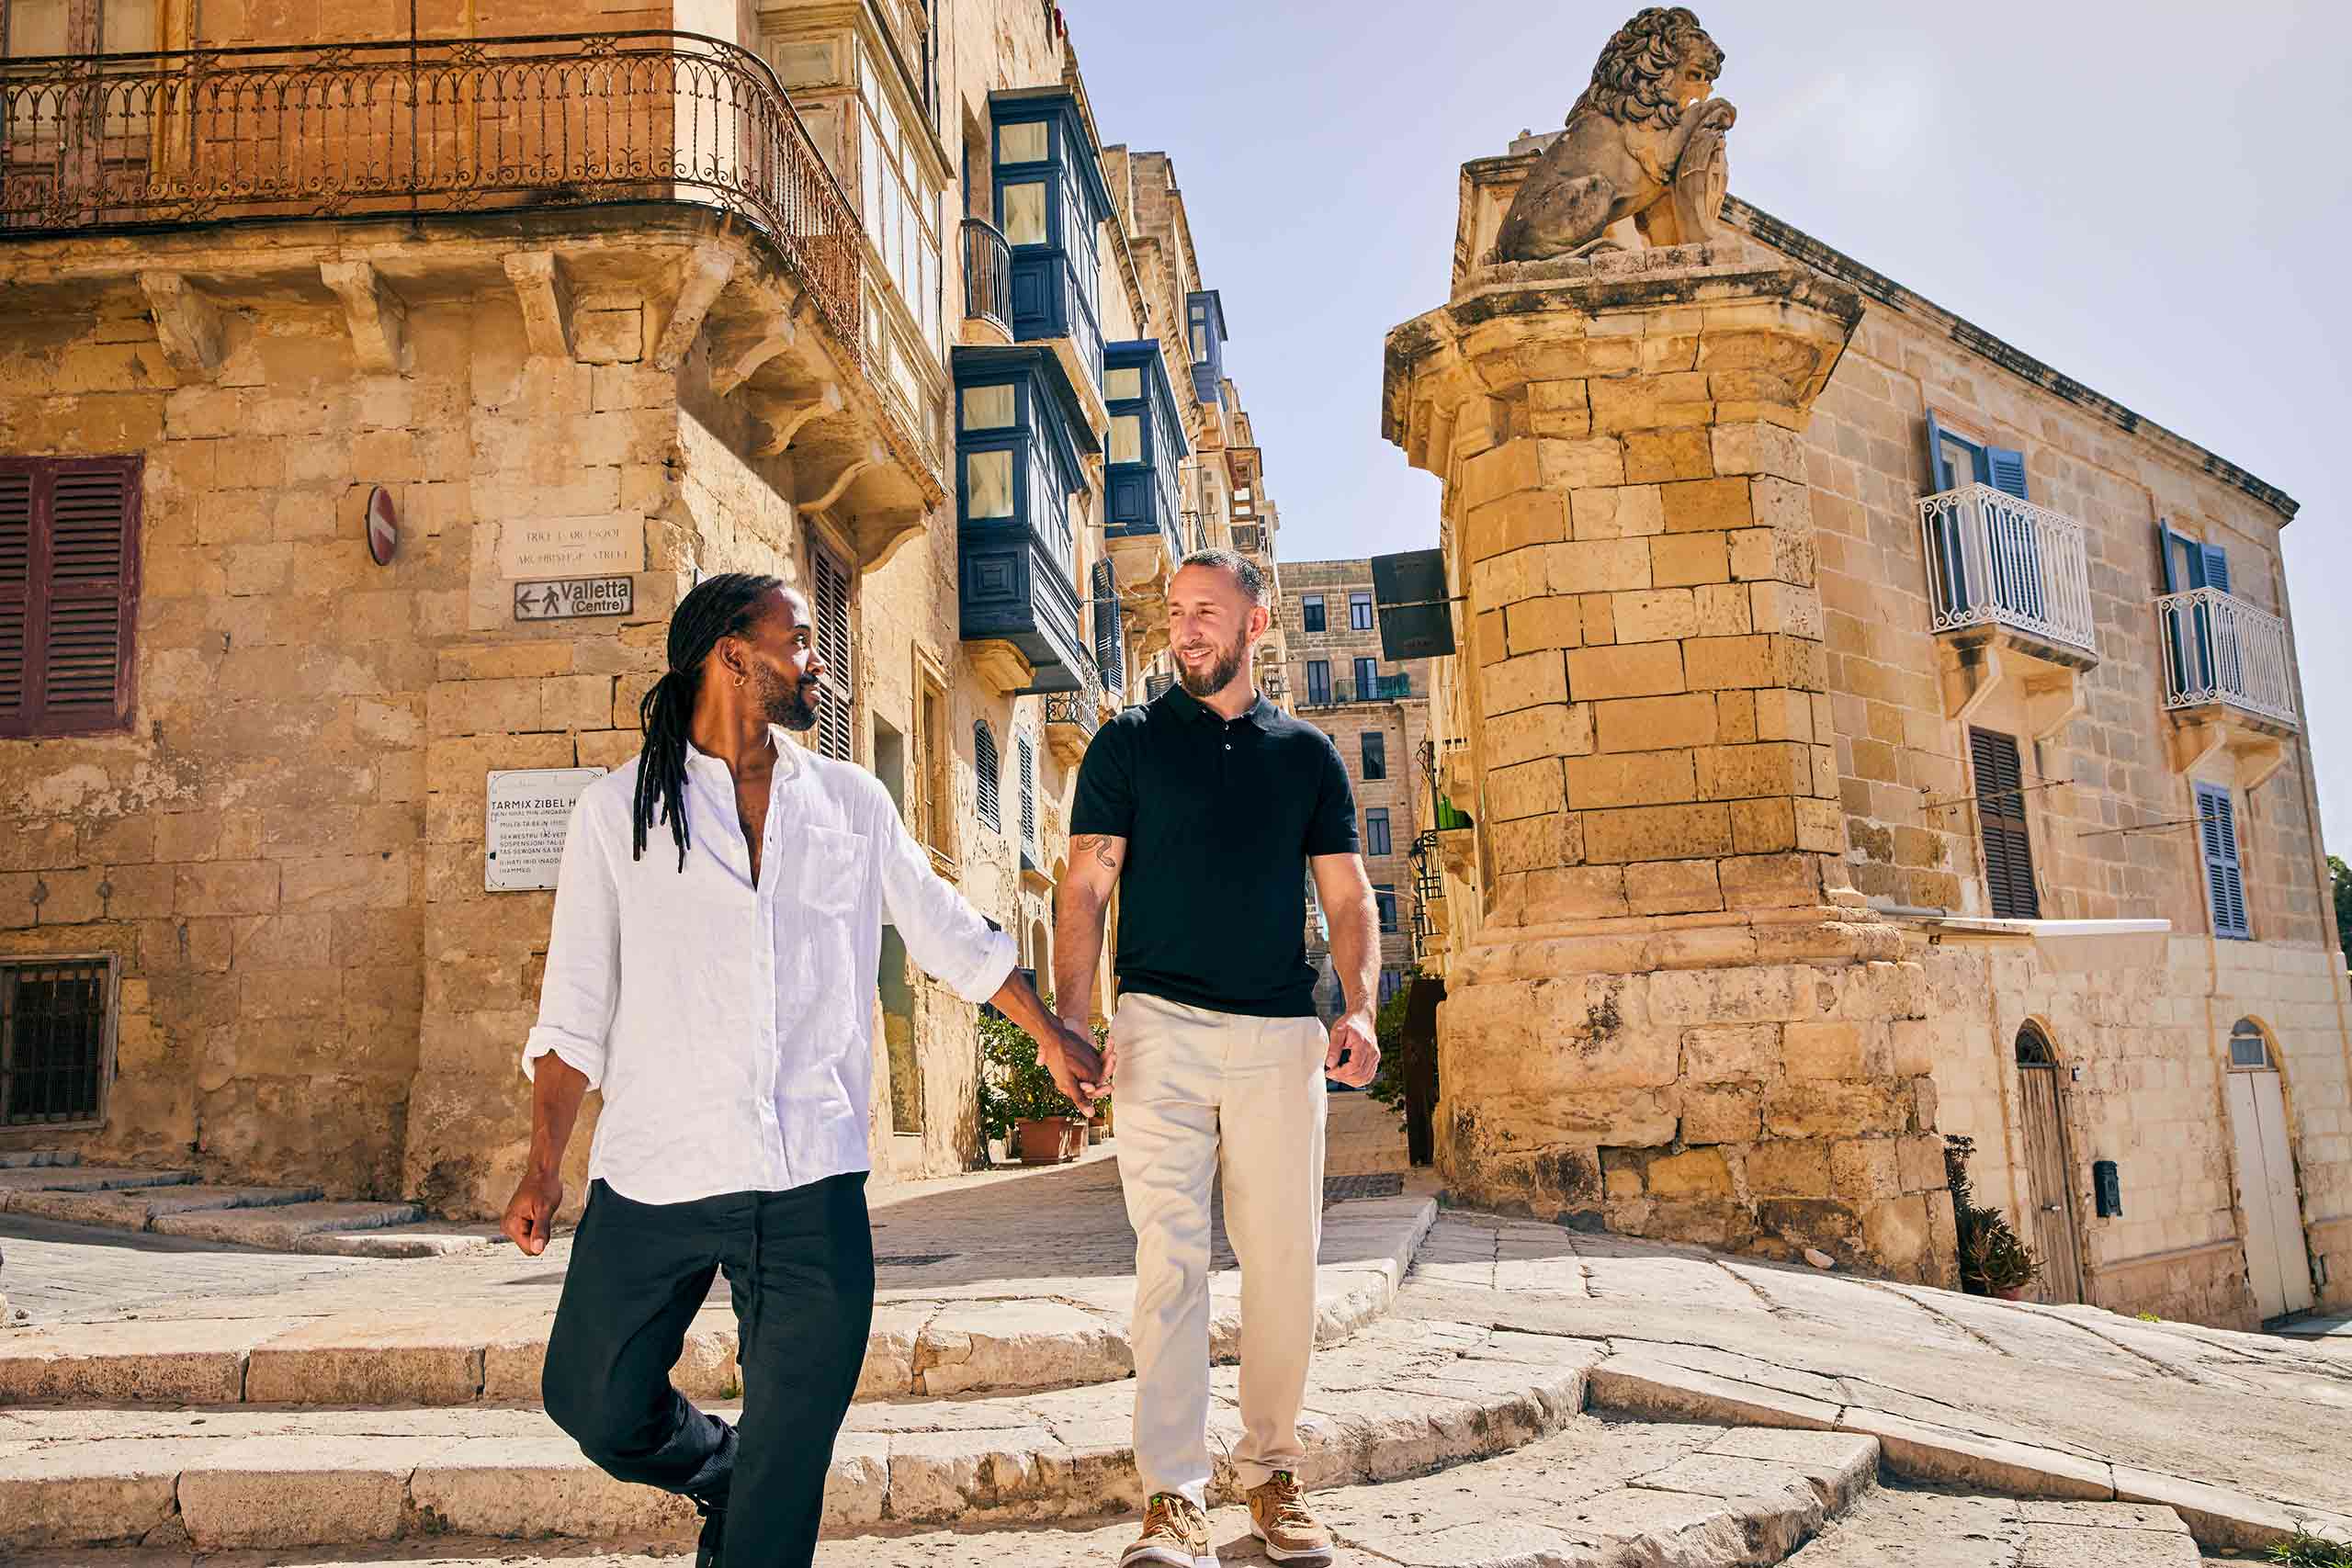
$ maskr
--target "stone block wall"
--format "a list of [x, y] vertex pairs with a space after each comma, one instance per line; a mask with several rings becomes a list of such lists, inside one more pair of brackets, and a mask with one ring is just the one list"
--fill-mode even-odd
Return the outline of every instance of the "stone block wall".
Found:
[[[164, 357], [135, 284], [0, 345], [0, 450], [15, 455], [143, 455], [134, 722], [129, 732], [0, 744], [0, 954], [113, 953], [124, 975], [115, 1067], [104, 1129], [62, 1136], [29, 1129], [0, 1136], [80, 1147], [87, 1157], [197, 1164], [210, 1175], [259, 1179], [298, 1169], [338, 1195], [397, 1190], [408, 1080], [414, 1075], [424, 986], [427, 713], [435, 643], [462, 626], [466, 598], [467, 446], [461, 320], [420, 319], [417, 340], [433, 362], [413, 378], [368, 373], [354, 364], [340, 314], [322, 306], [233, 318], [217, 378], [186, 377]], [[402, 501], [403, 547], [388, 568], [368, 559], [361, 522], [370, 486], [390, 483]]]

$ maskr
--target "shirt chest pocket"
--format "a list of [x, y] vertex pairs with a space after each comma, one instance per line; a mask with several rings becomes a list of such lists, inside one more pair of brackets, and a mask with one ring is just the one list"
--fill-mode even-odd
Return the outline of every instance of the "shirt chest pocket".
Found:
[[786, 892], [792, 908], [783, 912], [787, 920], [797, 916], [815, 927], [834, 921], [851, 925], [863, 907], [872, 872], [869, 840], [863, 835], [830, 828], [802, 828], [797, 843], [779, 844], [778, 852], [786, 867], [781, 890]]

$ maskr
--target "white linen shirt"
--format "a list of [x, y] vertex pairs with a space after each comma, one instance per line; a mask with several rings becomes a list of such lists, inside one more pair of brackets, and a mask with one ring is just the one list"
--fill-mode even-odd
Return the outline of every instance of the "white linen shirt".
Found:
[[625, 1197], [645, 1203], [673, 1203], [738, 1191], [786, 1190], [869, 1168], [868, 1122], [873, 1070], [871, 1037], [883, 923], [895, 925], [914, 962], [969, 1002], [991, 998], [1015, 965], [1016, 948], [937, 876], [881, 784], [865, 771], [810, 753], [779, 730], [758, 885], [754, 886], [729, 766], [689, 744], [684, 797], [691, 843], [683, 873], [670, 827], [656, 815], [642, 860], [631, 860], [631, 806], [642, 758], [590, 784], [572, 812], [562, 852], [539, 1013], [521, 1056], [525, 1075], [549, 1051], [582, 1072], [605, 1095], [588, 1169]]

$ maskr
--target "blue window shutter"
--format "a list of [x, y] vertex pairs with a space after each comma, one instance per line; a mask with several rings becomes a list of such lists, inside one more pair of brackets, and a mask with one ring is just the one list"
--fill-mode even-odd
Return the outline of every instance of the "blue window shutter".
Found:
[[975, 761], [977, 780], [977, 812], [983, 824], [992, 830], [1001, 830], [1000, 792], [1001, 786], [1001, 766], [994, 734], [985, 719], [975, 724]]
[[2159, 536], [2159, 550], [2163, 592], [2167, 594], [2182, 592], [2175, 552], [2179, 540], [2164, 519], [2159, 519], [2157, 525]]
[[2195, 786], [2199, 808], [2200, 848], [2205, 867], [2213, 932], [2218, 937], [2247, 939], [2251, 934], [2247, 913], [2232, 796], [2226, 789], [2201, 784]]
[[1951, 474], [1944, 456], [1942, 429], [1931, 411], [1927, 416], [1928, 439], [1930, 457], [1930, 492], [1940, 493], [1970, 480], [1957, 478]]
[[2231, 591], [2231, 578], [2225, 551], [2221, 547], [2210, 545], [2200, 545], [2199, 548], [2202, 563], [2204, 585], [2227, 592]]
[[1991, 486], [2020, 500], [2029, 500], [2024, 454], [2018, 451], [1993, 446], [1987, 448]]

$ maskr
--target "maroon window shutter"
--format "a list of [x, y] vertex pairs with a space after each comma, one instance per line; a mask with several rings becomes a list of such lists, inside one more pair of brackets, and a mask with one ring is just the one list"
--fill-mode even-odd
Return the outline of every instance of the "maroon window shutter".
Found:
[[137, 593], [141, 458], [133, 457], [0, 459], [0, 733], [45, 736], [127, 728], [130, 721]]
[[33, 474], [25, 464], [0, 461], [0, 733], [22, 734], [28, 715], [28, 665], [31, 609]]

